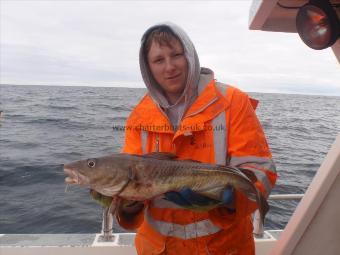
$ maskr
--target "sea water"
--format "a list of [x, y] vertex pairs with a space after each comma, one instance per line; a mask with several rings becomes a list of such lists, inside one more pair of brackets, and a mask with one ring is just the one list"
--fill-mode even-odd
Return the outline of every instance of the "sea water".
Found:
[[[124, 140], [124, 131], [114, 127], [122, 127], [131, 111], [145, 93], [145, 89], [50, 86], [20, 86], [0, 85], [0, 110], [4, 111], [0, 123], [0, 233], [92, 233], [101, 231], [102, 208], [90, 198], [88, 189], [71, 185], [65, 194], [64, 174], [62, 164], [85, 158], [105, 155], [121, 151]], [[265, 131], [277, 168], [279, 179], [271, 194], [294, 193], [304, 193], [340, 130], [340, 97], [278, 94], [250, 93], [252, 97], [260, 100], [257, 114]], [[283, 229], [299, 201], [271, 201], [271, 209], [266, 218], [265, 229]], [[125, 232], [116, 223], [113, 232]]]

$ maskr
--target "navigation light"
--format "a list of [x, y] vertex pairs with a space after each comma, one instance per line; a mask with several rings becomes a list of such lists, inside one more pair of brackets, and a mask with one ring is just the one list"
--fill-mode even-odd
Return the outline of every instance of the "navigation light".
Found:
[[296, 25], [299, 36], [303, 40], [305, 44], [311, 48], [318, 50], [324, 49], [334, 44], [339, 37], [340, 33], [340, 23], [337, 14], [331, 5], [328, 0], [310, 0], [309, 2], [300, 8], [297, 14], [296, 21]]

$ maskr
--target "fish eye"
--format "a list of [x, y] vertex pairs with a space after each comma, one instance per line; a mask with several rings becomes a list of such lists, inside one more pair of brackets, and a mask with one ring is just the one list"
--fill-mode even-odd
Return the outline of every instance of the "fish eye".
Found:
[[92, 168], [96, 165], [95, 160], [91, 159], [90, 158], [87, 162], [88, 166], [91, 168]]

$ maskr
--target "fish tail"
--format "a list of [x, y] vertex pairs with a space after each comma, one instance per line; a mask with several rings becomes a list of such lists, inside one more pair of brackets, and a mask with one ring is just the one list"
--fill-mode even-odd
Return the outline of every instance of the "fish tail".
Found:
[[267, 213], [269, 210], [269, 205], [266, 198], [261, 194], [259, 194], [259, 209], [261, 216], [261, 222], [264, 226], [264, 223], [265, 217]]

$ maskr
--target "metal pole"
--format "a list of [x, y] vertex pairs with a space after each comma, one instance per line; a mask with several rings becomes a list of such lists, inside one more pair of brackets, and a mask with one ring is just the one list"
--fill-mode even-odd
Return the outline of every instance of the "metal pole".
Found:
[[112, 235], [112, 231], [113, 219], [112, 215], [110, 211], [110, 207], [103, 207], [103, 213], [102, 230], [102, 234], [100, 240], [100, 241], [105, 242], [113, 242], [114, 240], [114, 236]]

